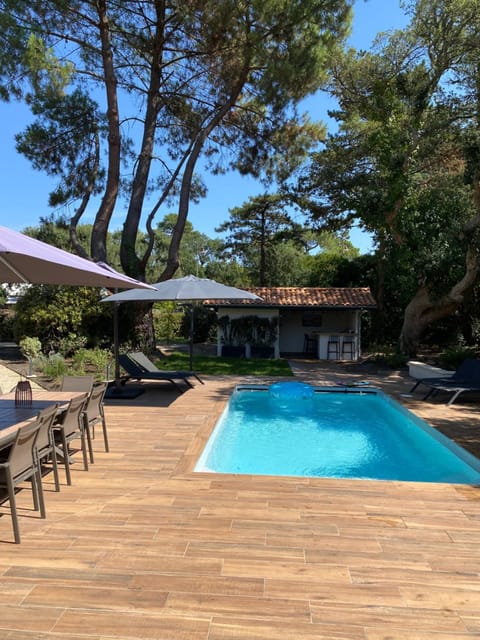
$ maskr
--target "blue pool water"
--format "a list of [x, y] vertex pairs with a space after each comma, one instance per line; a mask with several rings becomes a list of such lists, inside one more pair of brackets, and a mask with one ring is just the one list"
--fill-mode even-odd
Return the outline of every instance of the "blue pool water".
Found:
[[312, 387], [298, 383], [280, 383], [271, 387], [240, 387], [234, 392], [224, 413], [215, 428], [194, 470], [243, 474], [370, 479], [480, 484], [480, 461], [448, 439], [378, 390], [348, 390], [336, 388]]

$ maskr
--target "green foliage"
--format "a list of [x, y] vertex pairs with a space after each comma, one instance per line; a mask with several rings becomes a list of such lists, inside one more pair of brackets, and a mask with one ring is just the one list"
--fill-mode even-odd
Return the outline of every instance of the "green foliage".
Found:
[[104, 342], [110, 343], [112, 338], [112, 324], [109, 305], [101, 304], [98, 290], [87, 287], [55, 287], [38, 285], [30, 287], [16, 305], [15, 334], [18, 342], [24, 337], [33, 335], [39, 338], [44, 352], [55, 351], [67, 354], [85, 344], [95, 346]]
[[337, 264], [345, 260], [357, 258], [359, 252], [347, 238], [345, 233], [318, 230], [299, 224], [297, 217], [305, 217], [293, 207], [289, 198], [278, 194], [265, 194], [250, 199], [241, 206], [230, 210], [230, 218], [219, 226], [215, 231], [227, 234], [223, 243], [223, 258], [236, 259], [243, 268], [242, 279], [238, 286], [247, 286], [249, 282], [254, 286], [331, 286], [337, 270]]
[[392, 369], [398, 369], [405, 368], [407, 365], [408, 357], [396, 351], [391, 345], [385, 344], [372, 344], [370, 348], [372, 355], [369, 359], [370, 362], [374, 362]]
[[36, 92], [45, 94], [53, 97], [62, 96], [72, 77], [74, 66], [72, 62], [63, 63], [56, 57], [52, 48], [47, 47], [41, 37], [31, 32], [28, 38], [23, 61], [26, 67], [29, 71], [30, 79], [33, 88]]
[[31, 100], [33, 112], [38, 116], [22, 133], [16, 135], [16, 149], [31, 161], [33, 168], [44, 171], [48, 175], [58, 178], [58, 183], [49, 196], [49, 206], [56, 207], [67, 203], [74, 199], [84, 197], [89, 191], [99, 193], [104, 173], [98, 166], [98, 159], [93, 151], [99, 144], [98, 138], [99, 132], [98, 116], [96, 112], [97, 105], [85, 94], [80, 90], [74, 90], [71, 94], [63, 95], [37, 93], [35, 99]]
[[47, 356], [42, 356], [41, 358], [37, 358], [34, 362], [35, 369], [39, 370], [46, 376], [54, 380], [59, 380], [68, 371], [68, 366], [63, 356], [57, 353], [52, 353]]
[[[69, 223], [63, 216], [56, 216], [52, 215], [47, 217], [41, 217], [39, 226], [32, 227], [28, 227], [23, 230], [24, 233], [41, 241], [67, 251], [72, 252], [73, 248], [70, 236]], [[76, 232], [77, 238], [80, 245], [84, 252], [88, 253], [88, 249], [90, 242], [92, 231], [92, 225], [78, 225]]]
[[254, 316], [252, 319], [252, 334], [250, 344], [258, 346], [268, 346], [273, 347], [277, 338], [278, 330], [278, 318], [274, 317], [262, 317]]
[[[459, 308], [451, 300], [461, 300], [473, 285], [478, 268], [478, 257], [479, 202], [473, 185], [477, 184], [480, 171], [478, 164], [478, 59], [471, 53], [477, 47], [480, 28], [478, 4], [472, 0], [420, 0], [409, 3], [413, 22], [405, 29], [385, 36], [371, 52], [349, 50], [332, 61], [331, 93], [338, 101], [339, 108], [334, 114], [339, 129], [329, 136], [323, 149], [312, 155], [312, 163], [299, 182], [299, 191], [314, 220], [328, 229], [345, 228], [354, 223], [373, 234], [377, 247], [377, 278], [373, 290], [378, 303], [376, 327], [379, 338], [401, 334], [401, 348], [413, 349], [429, 323], [453, 313]], [[418, 314], [404, 313], [411, 301]]]
[[183, 315], [181, 327], [181, 332], [184, 337], [188, 338], [190, 334], [191, 320], [192, 312], [194, 315], [194, 334], [193, 338], [194, 342], [205, 342], [211, 340], [215, 334], [217, 316], [215, 311], [201, 305], [197, 304], [192, 306], [190, 305], [186, 306]]
[[278, 246], [283, 241], [295, 239], [300, 244], [301, 228], [292, 218], [286, 209], [286, 204], [283, 197], [279, 195], [264, 194], [256, 197], [252, 197], [243, 206], [230, 209], [230, 219], [215, 229], [219, 233], [228, 233], [224, 242], [224, 250], [230, 255], [235, 255], [242, 262], [254, 266], [256, 273], [251, 275], [258, 286], [271, 286], [275, 271], [275, 256]]
[[9, 313], [2, 313], [0, 316], [0, 340], [5, 341], [14, 341], [14, 316]]
[[[194, 229], [192, 222], [186, 221], [180, 244], [180, 262], [178, 271], [176, 275], [180, 277], [185, 275], [194, 274], [198, 277], [206, 277], [205, 268], [218, 257], [222, 244], [220, 240], [210, 238], [206, 235]], [[155, 240], [154, 247], [150, 261], [148, 271], [151, 275], [146, 281], [151, 282], [157, 281], [160, 273], [168, 258], [168, 250], [178, 219], [176, 214], [166, 214], [158, 224], [155, 234]]]
[[87, 343], [87, 338], [84, 336], [78, 335], [74, 333], [69, 333], [66, 335], [58, 339], [56, 346], [60, 354], [65, 357], [71, 356], [79, 350], [85, 347]]
[[184, 313], [175, 302], [170, 301], [155, 304], [152, 311], [153, 315], [155, 336], [158, 341], [165, 343], [171, 343], [176, 341], [181, 334], [181, 329]]
[[406, 367], [408, 359], [408, 357], [403, 354], [397, 353], [389, 353], [385, 355], [385, 360], [388, 366], [393, 369], [400, 369]]
[[93, 349], [84, 349], [82, 348], [74, 353], [72, 359], [73, 368], [77, 371], [81, 371], [82, 374], [89, 373], [93, 373], [97, 380], [105, 380], [108, 366], [111, 365], [113, 358], [113, 354], [109, 350], [97, 348]]
[[19, 341], [19, 346], [24, 356], [30, 359], [38, 358], [42, 352], [42, 346], [41, 342], [38, 338], [34, 337], [26, 337]]
[[463, 361], [468, 358], [476, 358], [476, 354], [474, 350], [470, 348], [462, 347], [454, 347], [446, 350], [440, 354], [439, 359], [439, 365], [443, 368], [451, 370], [456, 370]]
[[244, 288], [248, 286], [253, 286], [253, 282], [247, 269], [237, 261], [235, 257], [230, 258], [224, 254], [221, 247], [212, 261], [205, 265], [205, 276], [231, 286], [235, 286], [239, 288]]
[[113, 357], [110, 351], [98, 348], [92, 349], [79, 348], [73, 355], [71, 360], [67, 361], [63, 355], [59, 353], [51, 353], [47, 356], [41, 355], [37, 357], [33, 360], [33, 368], [34, 370], [55, 381], [59, 381], [64, 375], [93, 375], [98, 380], [105, 380], [108, 366], [112, 363]]

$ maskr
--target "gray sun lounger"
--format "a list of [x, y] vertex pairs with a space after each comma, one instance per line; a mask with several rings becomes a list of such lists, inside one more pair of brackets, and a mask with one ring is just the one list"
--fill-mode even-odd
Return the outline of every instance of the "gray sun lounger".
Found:
[[453, 394], [447, 404], [451, 405], [458, 397], [462, 393], [470, 391], [480, 391], [480, 360], [474, 359], [465, 359], [451, 377], [441, 378], [425, 378], [417, 380], [410, 391], [410, 394], [414, 392], [418, 386], [422, 384], [430, 388], [423, 399], [425, 400], [438, 391], [442, 391], [449, 392]]
[[119, 363], [127, 374], [127, 379], [158, 381], [166, 381], [176, 387], [182, 392], [185, 390], [184, 386], [179, 385], [178, 382], [181, 381], [189, 388], [194, 388], [189, 378], [195, 375], [187, 371], [166, 371], [158, 370], [154, 372], [151, 372], [142, 367], [134, 360], [126, 354], [119, 355]]
[[[150, 373], [169, 373], [169, 371], [160, 370], [143, 352], [128, 352], [128, 357], [138, 364], [140, 368], [144, 369]], [[204, 383], [196, 373], [192, 371], [177, 371], [173, 373], [179, 374], [179, 377], [184, 378], [194, 378], [203, 385]]]

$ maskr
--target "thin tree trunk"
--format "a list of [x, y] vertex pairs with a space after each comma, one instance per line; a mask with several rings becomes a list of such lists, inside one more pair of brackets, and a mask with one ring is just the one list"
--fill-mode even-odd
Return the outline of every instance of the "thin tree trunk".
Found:
[[111, 219], [118, 194], [120, 178], [120, 166], [121, 146], [120, 121], [117, 94], [117, 82], [114, 67], [110, 36], [110, 28], [105, 0], [98, 0], [97, 5], [102, 51], [102, 58], [104, 70], [107, 104], [108, 134], [108, 158], [107, 181], [103, 198], [96, 216], [92, 231], [91, 246], [91, 252], [93, 260], [107, 262], [107, 237], [108, 227]]
[[179, 250], [188, 214], [191, 188], [194, 171], [197, 161], [203, 149], [205, 142], [214, 129], [220, 124], [225, 116], [234, 105], [244, 85], [247, 75], [247, 69], [245, 69], [243, 77], [237, 84], [229, 98], [214, 114], [210, 120], [198, 133], [191, 152], [185, 167], [181, 186], [177, 220], [172, 232], [167, 261], [164, 271], [161, 275], [160, 280], [165, 280], [173, 277], [179, 265]]
[[86, 259], [90, 258], [86, 251], [80, 243], [78, 239], [77, 230], [77, 226], [87, 207], [95, 187], [100, 165], [100, 142], [98, 132], [96, 130], [94, 139], [95, 143], [95, 151], [94, 162], [90, 172], [89, 182], [87, 185], [80, 205], [75, 212], [70, 221], [69, 228], [70, 237], [73, 246], [78, 255]]
[[156, 344], [154, 330], [152, 311], [152, 303], [144, 302], [131, 302], [133, 303], [119, 305], [119, 338], [120, 344], [127, 344], [135, 350], [140, 350], [151, 353], [155, 350]]
[[150, 65], [150, 76], [147, 94], [147, 102], [141, 147], [133, 180], [130, 201], [121, 239], [120, 257], [122, 266], [127, 274], [138, 279], [145, 280], [145, 273], [146, 257], [141, 259], [137, 256], [135, 246], [150, 173], [155, 142], [155, 134], [157, 126], [157, 119], [160, 107], [160, 91], [162, 78], [163, 37], [165, 14], [165, 7], [163, 1], [155, 4], [157, 20], [155, 38], [155, 44]]
[[383, 232], [379, 238], [376, 264], [377, 278], [375, 295], [376, 305], [376, 309], [373, 318], [372, 336], [377, 344], [383, 344], [385, 337], [385, 305], [384, 307], [385, 292], [385, 238]]

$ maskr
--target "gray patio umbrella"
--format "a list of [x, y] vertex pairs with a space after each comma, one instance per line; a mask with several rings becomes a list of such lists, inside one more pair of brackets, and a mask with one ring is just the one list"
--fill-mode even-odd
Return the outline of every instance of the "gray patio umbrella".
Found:
[[[194, 301], [205, 300], [219, 301], [224, 300], [238, 300], [253, 299], [262, 300], [257, 295], [235, 287], [228, 286], [210, 279], [201, 278], [191, 275], [181, 278], [168, 280], [153, 284], [151, 290], [138, 290], [134, 289], [106, 297], [103, 301], [121, 303], [139, 301], [175, 301], [193, 304]], [[193, 369], [193, 350], [194, 316], [192, 308], [189, 345], [190, 369]], [[118, 362], [118, 348], [115, 356]]]
[[95, 263], [0, 225], [0, 283], [21, 283], [63, 285], [103, 287], [114, 289], [140, 288], [151, 289], [150, 285], [144, 283], [117, 272], [105, 263]]

